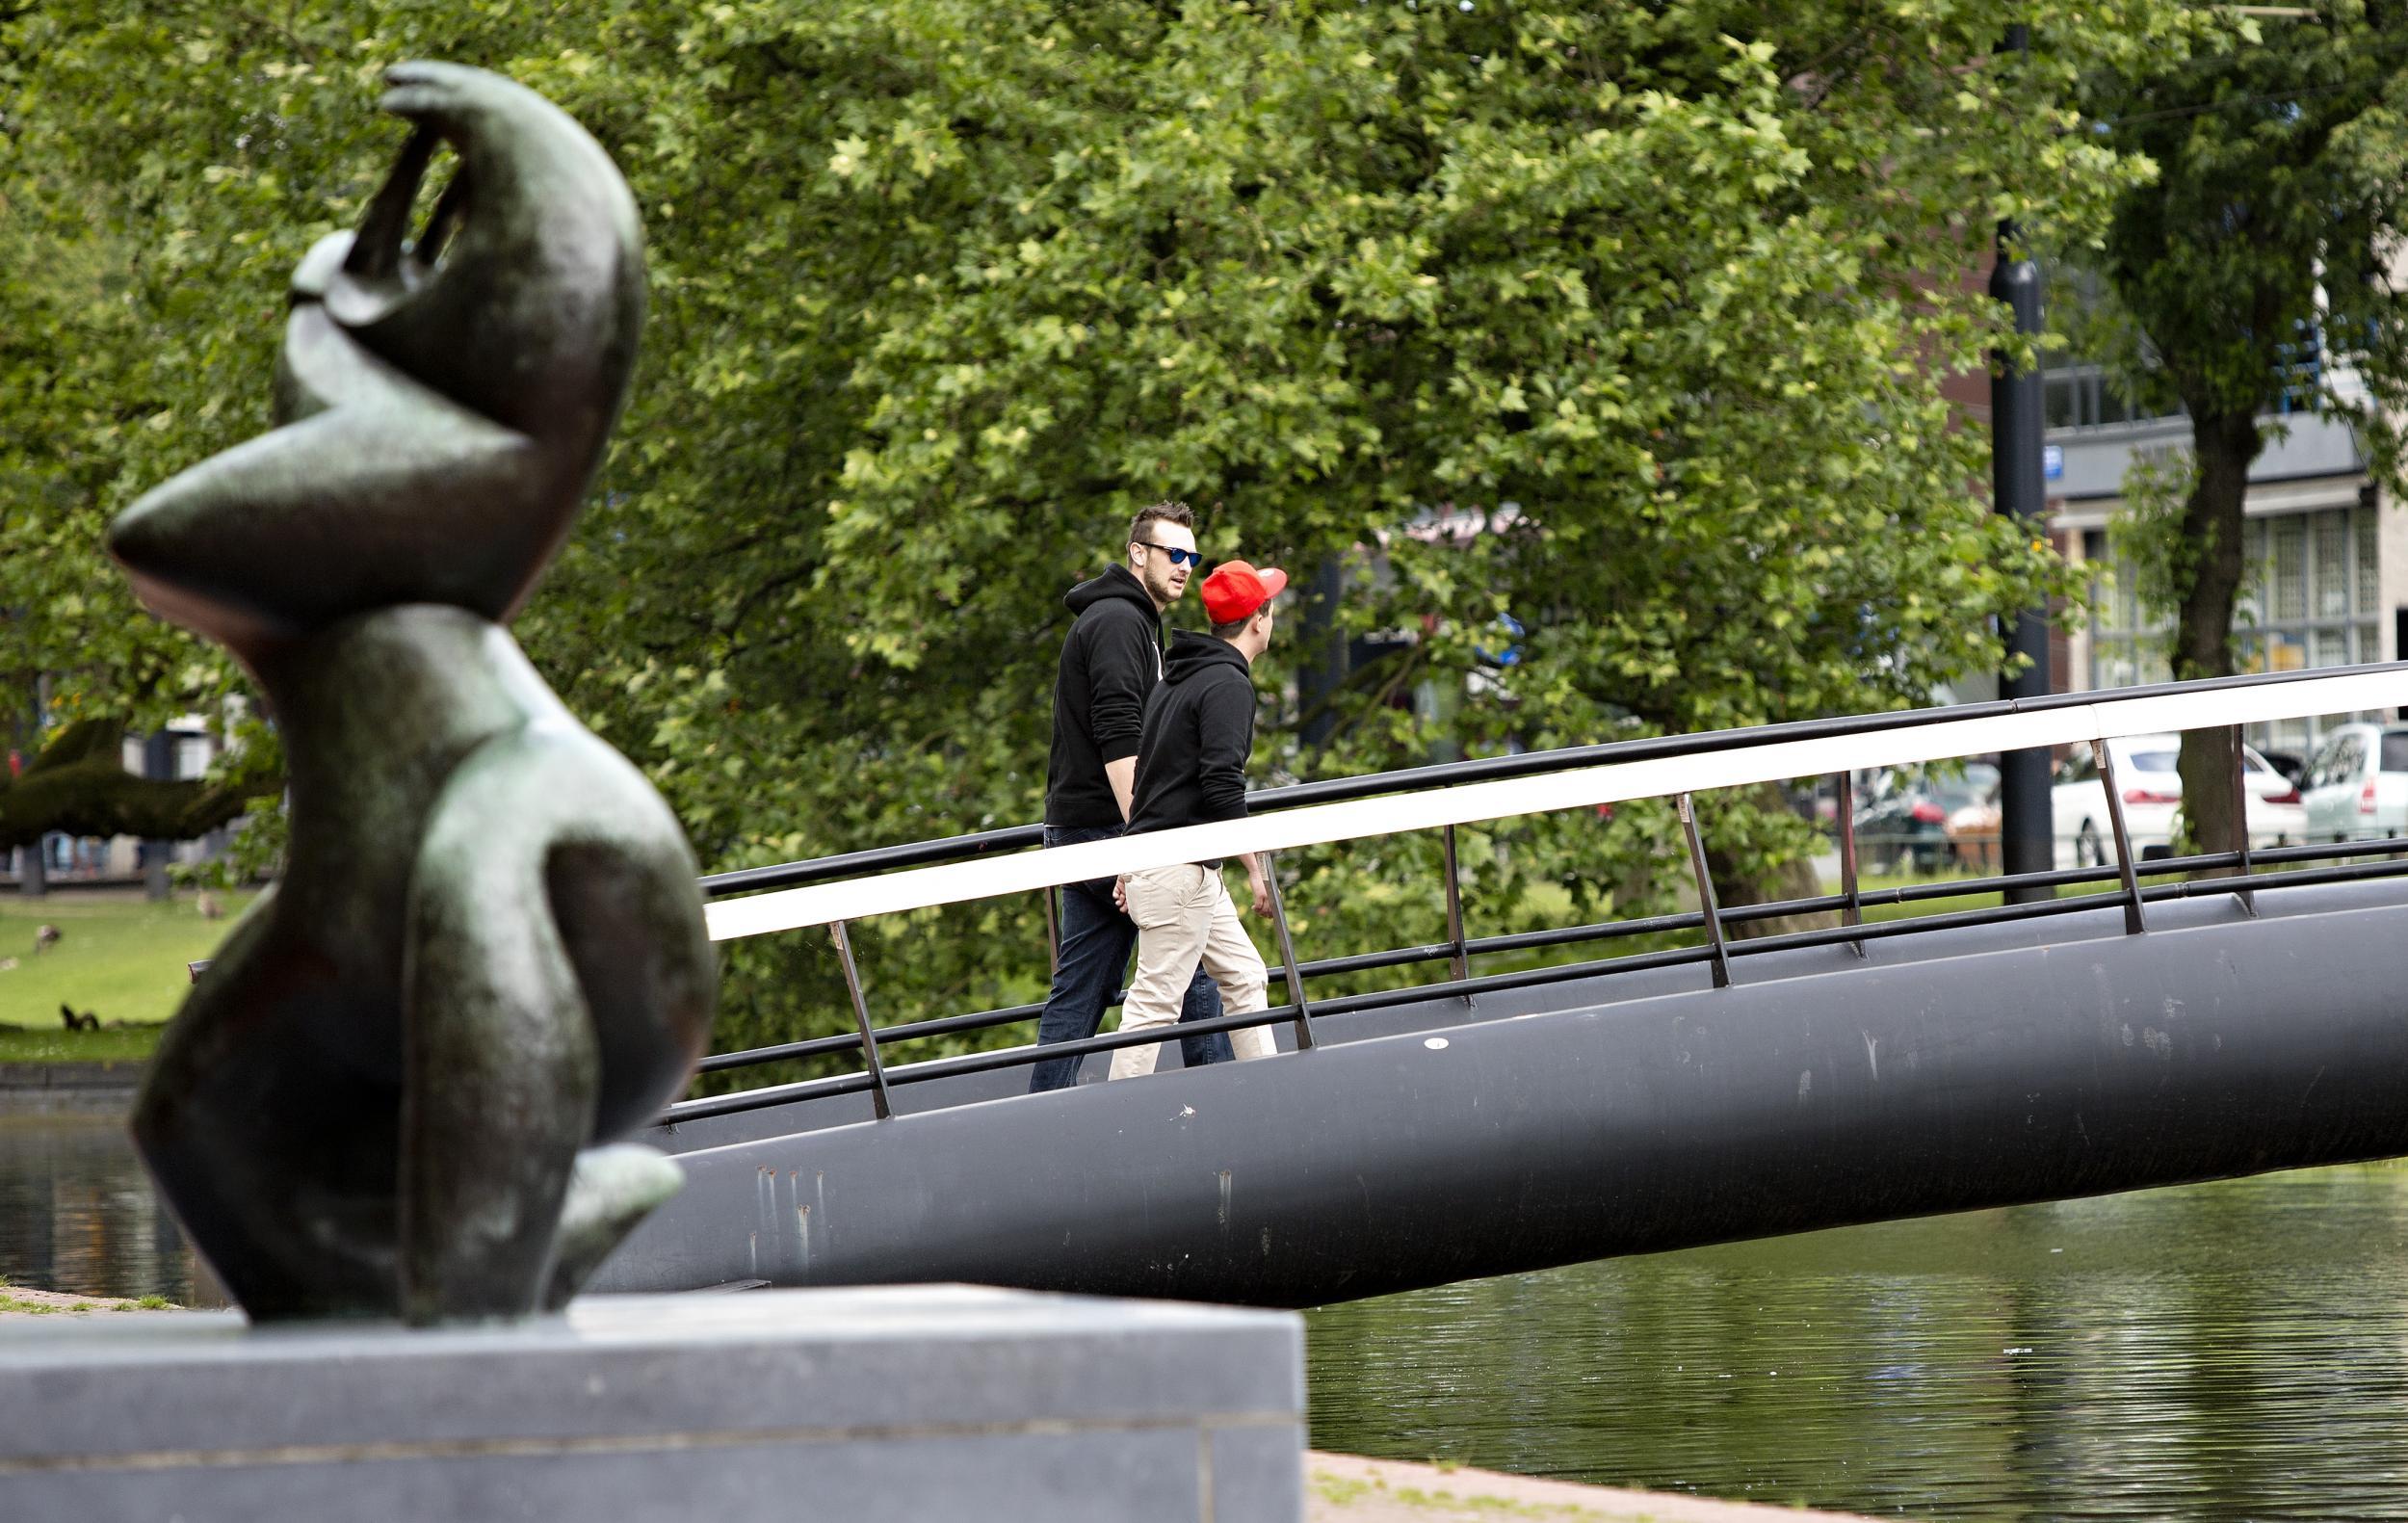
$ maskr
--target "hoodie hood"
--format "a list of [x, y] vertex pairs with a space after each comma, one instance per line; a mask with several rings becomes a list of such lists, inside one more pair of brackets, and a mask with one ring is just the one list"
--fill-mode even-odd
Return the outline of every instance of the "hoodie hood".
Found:
[[1124, 565], [1113, 565], [1097, 577], [1075, 586], [1062, 599], [1074, 616], [1082, 615], [1096, 604], [1114, 599], [1131, 602], [1143, 611], [1149, 620], [1159, 620], [1160, 614], [1151, 598], [1135, 575]]
[[1164, 681], [1174, 686], [1222, 664], [1233, 667], [1250, 682], [1250, 667], [1243, 655], [1229, 643], [1208, 634], [1186, 630], [1174, 631], [1165, 665]]

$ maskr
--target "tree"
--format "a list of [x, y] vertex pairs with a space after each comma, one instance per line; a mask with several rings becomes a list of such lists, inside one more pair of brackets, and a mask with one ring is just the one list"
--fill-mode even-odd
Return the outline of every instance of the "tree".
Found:
[[47, 745], [16, 776], [0, 780], [0, 850], [36, 845], [52, 830], [82, 836], [127, 835], [158, 840], [188, 840], [229, 824], [258, 799], [275, 797], [281, 785], [275, 777], [167, 780], [140, 778], [126, 772], [120, 757], [125, 729], [119, 722], [87, 720], [54, 729]]
[[[0, 6], [0, 735], [29, 762], [20, 777], [0, 780], [0, 849], [36, 845], [49, 830], [181, 839], [216, 828], [241, 813], [248, 800], [275, 794], [274, 753], [245, 755], [238, 747], [212, 780], [152, 784], [126, 775], [118, 760], [122, 735], [196, 708], [212, 711], [233, 681], [222, 663], [144, 617], [97, 551], [107, 503], [125, 500], [126, 471], [154, 465], [129, 444], [167, 432], [161, 386], [134, 381], [144, 349], [185, 319], [200, 293], [155, 304], [138, 281], [142, 259], [154, 250], [132, 223], [102, 216], [115, 193], [83, 180], [86, 165], [26, 149], [43, 139], [38, 66], [52, 19], [38, 3]], [[42, 889], [38, 857], [22, 883], [29, 894]], [[214, 409], [218, 400], [188, 392], [186, 405]]]
[[[316, 235], [353, 217], [399, 134], [366, 113], [377, 64], [420, 53], [497, 66], [563, 102], [618, 157], [647, 216], [654, 313], [635, 394], [590, 513], [518, 632], [556, 687], [663, 787], [714, 868], [1033, 820], [1042, 792], [1047, 694], [1069, 583], [1099, 568], [1134, 506], [1173, 495], [1202, 508], [1208, 553], [1349, 572], [1336, 628], [1394, 638], [1334, 695], [1329, 741], [1305, 749], [1291, 701], [1276, 700], [1257, 768], [1323, 775], [1518, 745], [1542, 747], [1918, 702], [1942, 679], [1998, 661], [1992, 617], [2062, 589], [2057, 565], [1977, 499], [1985, 441], [1955, 420], [1937, 384], [2001, 340], [1999, 314], [1963, 285], [2000, 216], [2094, 229], [2144, 166], [2064, 126], [2079, 75], [2126, 65], [2192, 24], [2169, 0], [2071, 5], [1842, 0], [1818, 5], [1284, 4], [907, 0], [503, 7], [470, 2], [220, 9], [53, 0], [12, 24], [21, 76], [1, 192], [39, 203], [38, 234], [95, 267], [91, 283], [0, 276], [74, 374], [0, 396], [0, 437], [29, 434], [65, 452], [65, 486], [13, 514], [0, 578], [0, 606], [53, 610], [66, 596], [131, 632], [98, 670], [151, 673], [186, 700], [235, 680], [210, 652], [135, 619], [90, 545], [131, 492], [260, 427], [283, 274]], [[1668, 808], [1518, 822], [1468, 849], [1477, 932], [1548, 906], [1666, 905], [1680, 876]], [[877, 926], [863, 946], [874, 995], [916, 1010], [1031, 997], [1043, 981], [1034, 905], [982, 905]], [[1401, 840], [1288, 863], [1309, 954], [1426, 937], [1437, 919], [1436, 841]], [[768, 1028], [800, 1005], [842, 1011], [827, 964], [797, 939], [738, 949], [730, 1004]], [[1707, 830], [1741, 900], [1808, 844], [1796, 820], [1713, 798]], [[2010, 19], [2030, 20], [2052, 44], [2012, 65], [1992, 55]], [[22, 620], [2, 639], [26, 661], [65, 657]], [[1512, 668], [1484, 664], [1509, 614], [1524, 631]], [[1278, 688], [1298, 652], [1274, 647], [1264, 686]]]
[[[2107, 295], [2102, 347], [2129, 390], [2154, 401], [2178, 403], [2192, 422], [2191, 461], [2163, 494], [2180, 506], [2144, 522], [2144, 587], [2175, 610], [2171, 669], [2179, 680], [2234, 672], [2234, 614], [2243, 575], [2243, 506], [2249, 470], [2276, 424], [2264, 414], [2286, 388], [2351, 416], [2374, 444], [2378, 472], [2396, 480], [2395, 410], [2408, 396], [2408, 332], [2393, 268], [2408, 205], [2408, 141], [2399, 56], [2408, 43], [2408, 9], [2369, 0], [2325, 0], [2306, 18], [2261, 21], [2236, 13], [2220, 22], [2211, 48], [2098, 77], [2085, 102], [2102, 141], [2157, 165], [2156, 178], [2120, 197], [2095, 268]], [[2229, 731], [2187, 731], [2179, 761], [2186, 819], [2201, 851], [2235, 851], [2243, 825], [2234, 814]], [[2364, 394], [2343, 395], [2333, 384], [2344, 373], [2363, 384]]]

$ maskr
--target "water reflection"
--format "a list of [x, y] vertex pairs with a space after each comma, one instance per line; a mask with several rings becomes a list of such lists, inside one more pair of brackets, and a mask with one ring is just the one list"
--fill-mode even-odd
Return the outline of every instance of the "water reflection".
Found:
[[2324, 1170], [1831, 1232], [1506, 1277], [1322, 1310], [1308, 1320], [1312, 1434], [1321, 1447], [1721, 1496], [1942, 1518], [2408, 1518], [2408, 1168], [2376, 1166]]
[[92, 1107], [0, 1115], [0, 1282], [84, 1295], [137, 1297], [158, 1294], [183, 1305], [222, 1305], [226, 1300], [199, 1265], [155, 1193], [126, 1136], [121, 1109]]

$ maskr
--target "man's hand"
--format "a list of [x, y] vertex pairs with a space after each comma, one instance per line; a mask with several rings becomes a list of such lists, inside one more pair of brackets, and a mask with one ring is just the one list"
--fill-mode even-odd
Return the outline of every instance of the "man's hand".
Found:
[[1121, 875], [1114, 880], [1113, 900], [1116, 908], [1125, 915], [1128, 913], [1127, 899], [1128, 875]]
[[1269, 881], [1261, 865], [1261, 858], [1255, 854], [1245, 858], [1251, 900], [1251, 912], [1258, 917], [1269, 918], [1272, 911], [1272, 906]]

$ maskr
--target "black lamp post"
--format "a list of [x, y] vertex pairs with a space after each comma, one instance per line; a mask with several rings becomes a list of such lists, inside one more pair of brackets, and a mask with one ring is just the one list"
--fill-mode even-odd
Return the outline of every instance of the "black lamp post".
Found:
[[[2000, 352], [1992, 379], [1995, 511], [2013, 516], [2022, 531], [2036, 538], [2044, 533], [2043, 381], [2038, 367], [2022, 368], [2009, 354]], [[2050, 754], [2045, 748], [2006, 752], [2001, 756], [2002, 867], [2009, 875], [2048, 871], [2054, 865]], [[1997, 232], [1997, 255], [1988, 289], [1991, 296], [2010, 305], [2019, 336], [2041, 332], [2041, 278], [2036, 265], [2012, 248], [2017, 231], [2010, 221], [2001, 221]], [[2012, 615], [2004, 626], [2007, 658], [2026, 657], [2022, 670], [2001, 672], [2000, 696], [2009, 699], [2045, 695], [2051, 690], [2048, 612], [2044, 605]], [[2015, 54], [2028, 52], [2028, 28], [2010, 27], [2004, 47]], [[2050, 897], [2051, 889], [2014, 890], [2017, 901]]]

